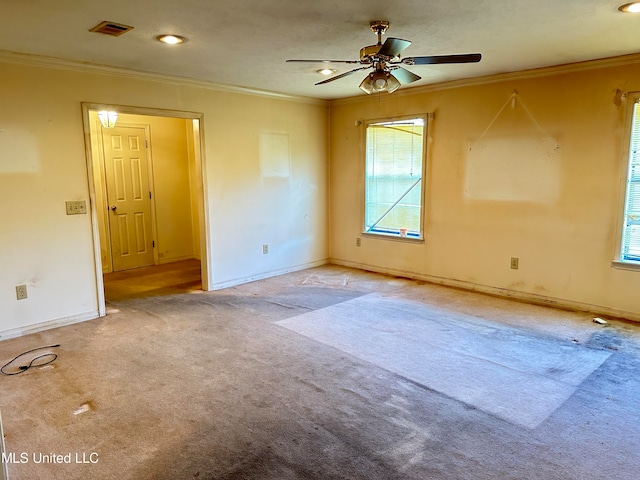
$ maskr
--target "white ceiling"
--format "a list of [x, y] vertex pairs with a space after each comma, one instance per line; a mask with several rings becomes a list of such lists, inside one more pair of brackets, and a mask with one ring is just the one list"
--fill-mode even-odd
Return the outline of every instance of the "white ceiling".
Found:
[[[284, 63], [289, 58], [358, 60], [360, 47], [375, 44], [376, 38], [369, 28], [370, 20], [388, 20], [391, 26], [386, 35], [413, 41], [402, 56], [483, 53], [482, 62], [474, 64], [406, 67], [423, 78], [412, 86], [635, 53], [640, 52], [640, 14], [623, 14], [618, 11], [619, 0], [330, 0], [312, 2], [303, 0], [108, 0], [0, 0], [0, 50], [45, 56], [156, 73], [174, 75], [216, 83], [324, 99], [332, 99], [361, 95], [358, 86], [366, 71], [323, 85], [313, 85], [324, 78], [315, 72], [322, 65]], [[103, 20], [132, 25], [134, 30], [119, 37], [112, 37], [88, 31]], [[162, 32], [186, 36], [189, 42], [176, 46], [167, 46], [153, 39]], [[338, 75], [358, 65], [336, 64]]]

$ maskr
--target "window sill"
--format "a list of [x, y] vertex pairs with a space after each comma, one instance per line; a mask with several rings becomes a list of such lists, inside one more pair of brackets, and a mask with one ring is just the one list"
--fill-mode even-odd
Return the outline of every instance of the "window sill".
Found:
[[633, 262], [625, 261], [625, 262], [614, 260], [611, 262], [611, 266], [618, 269], [628, 270], [635, 271], [640, 271], [640, 262]]
[[423, 244], [424, 242], [424, 237], [401, 236], [397, 234], [376, 233], [370, 232], [362, 232], [361, 235], [363, 237], [402, 242], [404, 243]]

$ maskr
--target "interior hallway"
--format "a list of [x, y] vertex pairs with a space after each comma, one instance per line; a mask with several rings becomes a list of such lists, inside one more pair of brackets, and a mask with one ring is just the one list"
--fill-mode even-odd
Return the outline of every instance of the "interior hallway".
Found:
[[[12, 480], [39, 478], [82, 479], [310, 479], [315, 478], [348, 479], [630, 479], [640, 471], [640, 325], [614, 320], [605, 325], [594, 324], [589, 314], [563, 311], [336, 266], [324, 266], [214, 292], [199, 291], [195, 272], [180, 273], [166, 267], [112, 275], [105, 281], [109, 309], [107, 317], [1, 342], [0, 359], [8, 359], [33, 347], [60, 343], [55, 363], [2, 379], [1, 408], [8, 452], [98, 454], [95, 464], [11, 464], [8, 471]], [[128, 284], [124, 277], [144, 275], [144, 284]]]

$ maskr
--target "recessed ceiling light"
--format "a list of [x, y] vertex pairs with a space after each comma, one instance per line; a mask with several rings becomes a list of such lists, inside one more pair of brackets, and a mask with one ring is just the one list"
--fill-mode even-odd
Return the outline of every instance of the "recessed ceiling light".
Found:
[[178, 44], [182, 43], [186, 41], [186, 38], [181, 36], [164, 34], [166, 35], [160, 35], [156, 37], [157, 40], [164, 43], [172, 45]]
[[640, 2], [631, 2], [633, 3], [628, 3], [623, 5], [619, 7], [618, 8], [619, 11], [627, 13], [640, 13]]
[[336, 72], [336, 70], [335, 69], [323, 68], [325, 69], [317, 70], [317, 73], [319, 73], [326, 76], [330, 75]]

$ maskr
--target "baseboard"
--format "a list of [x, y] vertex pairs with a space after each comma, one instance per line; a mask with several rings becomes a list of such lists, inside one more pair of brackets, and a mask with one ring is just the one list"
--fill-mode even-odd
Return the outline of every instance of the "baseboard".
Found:
[[23, 336], [51, 329], [95, 319], [99, 317], [98, 309], [70, 316], [38, 323], [3, 331], [0, 331], [0, 341]]
[[591, 304], [513, 290], [442, 277], [386, 268], [366, 264], [331, 258], [328, 263], [379, 273], [423, 281], [435, 284], [506, 298], [522, 301], [533, 304], [575, 311], [582, 311], [586, 313], [635, 321], [640, 321], [640, 313], [622, 310]]
[[211, 286], [211, 290], [218, 290], [256, 281], [281, 275], [324, 265], [330, 263], [328, 259], [325, 259], [307, 263], [272, 271], [262, 273], [255, 275], [235, 279], [222, 282], [214, 282]]

